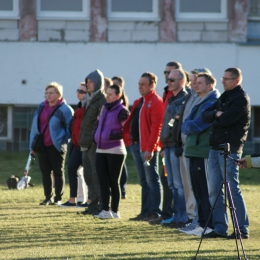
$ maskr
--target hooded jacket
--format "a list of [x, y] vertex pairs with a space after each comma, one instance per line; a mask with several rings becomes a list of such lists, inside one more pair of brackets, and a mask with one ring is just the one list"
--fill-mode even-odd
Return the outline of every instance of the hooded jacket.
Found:
[[79, 137], [79, 141], [78, 142], [80, 147], [84, 149], [89, 149], [93, 141], [94, 136], [93, 135], [93, 127], [101, 110], [102, 105], [105, 103], [106, 99], [105, 100], [104, 83], [104, 79], [103, 74], [100, 70], [96, 70], [92, 72], [86, 77], [86, 80], [89, 79], [94, 82], [94, 91], [95, 92], [90, 95], [89, 93], [85, 95], [82, 103], [84, 104], [84, 114], [82, 120]]

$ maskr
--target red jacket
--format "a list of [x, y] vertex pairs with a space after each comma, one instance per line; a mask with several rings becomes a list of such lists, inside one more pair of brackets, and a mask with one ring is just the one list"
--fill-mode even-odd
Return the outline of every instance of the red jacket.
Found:
[[[162, 101], [161, 97], [156, 94], [155, 90], [150, 93], [144, 97], [144, 101], [142, 107], [140, 111], [139, 120], [139, 132], [140, 148], [142, 152], [146, 151], [151, 152], [160, 150], [159, 141], [161, 128], [162, 126], [162, 122], [164, 111], [163, 101]], [[132, 144], [131, 136], [131, 124], [134, 111], [138, 105], [142, 98], [137, 99], [139, 100], [135, 100], [132, 108], [131, 113], [123, 128], [123, 136], [126, 147]]]
[[71, 136], [72, 143], [77, 146], [79, 146], [78, 143], [79, 136], [81, 124], [84, 112], [84, 107], [81, 107], [77, 109], [74, 114], [72, 123]]

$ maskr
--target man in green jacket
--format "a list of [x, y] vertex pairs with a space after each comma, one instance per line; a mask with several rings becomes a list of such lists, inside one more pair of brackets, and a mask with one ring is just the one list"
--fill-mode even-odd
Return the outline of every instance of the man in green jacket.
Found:
[[[211, 75], [207, 73], [199, 73], [197, 77], [195, 90], [200, 99], [197, 105], [194, 106], [189, 116], [185, 120], [182, 125], [182, 132], [187, 136], [186, 145], [184, 153], [184, 156], [190, 158], [190, 169], [191, 181], [194, 194], [198, 207], [198, 221], [199, 225], [194, 229], [184, 233], [200, 236], [205, 228], [206, 228], [205, 234], [211, 232], [213, 227], [212, 219], [209, 219], [211, 205], [209, 201], [206, 175], [207, 165], [207, 160], [210, 148], [209, 144], [210, 124], [207, 124], [202, 121], [202, 113], [216, 101], [220, 94], [215, 88], [216, 82], [215, 78]], [[206, 223], [209, 218], [208, 224]]]

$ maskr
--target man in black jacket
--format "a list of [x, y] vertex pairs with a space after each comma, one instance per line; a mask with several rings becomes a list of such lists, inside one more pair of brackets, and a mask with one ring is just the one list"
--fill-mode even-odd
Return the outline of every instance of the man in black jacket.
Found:
[[[248, 96], [240, 85], [242, 81], [242, 73], [240, 69], [236, 68], [230, 68], [225, 70], [222, 82], [225, 91], [215, 103], [202, 114], [203, 122], [212, 124], [212, 130], [210, 134], [210, 150], [208, 164], [208, 181], [209, 199], [212, 207], [217, 197], [218, 191], [224, 178], [224, 159], [219, 150], [219, 145], [222, 144], [229, 143], [230, 147], [231, 157], [237, 159], [241, 158], [242, 151], [247, 135], [250, 122], [250, 101]], [[229, 182], [241, 234], [242, 238], [249, 238], [249, 232], [248, 228], [249, 224], [246, 208], [239, 185], [239, 176], [238, 165], [228, 157], [227, 164], [227, 181]], [[227, 237], [228, 233], [228, 219], [227, 212], [225, 209], [225, 205], [223, 192], [221, 192], [213, 212], [213, 222], [214, 230], [204, 236], [206, 238]], [[234, 233], [227, 238], [236, 238]]]

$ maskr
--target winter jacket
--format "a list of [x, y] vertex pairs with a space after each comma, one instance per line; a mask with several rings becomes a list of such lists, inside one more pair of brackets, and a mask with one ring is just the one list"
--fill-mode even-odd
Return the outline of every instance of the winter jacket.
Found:
[[140, 98], [134, 102], [130, 115], [124, 126], [123, 131], [123, 136], [126, 147], [127, 146], [131, 145], [132, 141], [131, 136], [131, 123], [134, 111], [138, 105], [142, 98], [144, 98], [144, 102], [140, 111], [139, 120], [139, 132], [140, 150], [144, 152], [145, 151], [151, 152], [160, 150], [159, 142], [159, 138], [161, 130], [163, 114], [163, 103], [161, 97], [156, 94], [155, 90], [145, 96]]
[[[89, 104], [85, 108], [83, 117], [81, 125], [79, 137], [79, 141], [78, 142], [80, 147], [87, 149], [89, 149], [90, 148], [94, 138], [93, 133], [93, 127], [100, 113], [102, 105], [104, 104], [106, 100], [105, 98], [105, 94], [103, 90], [99, 91], [98, 91], [96, 95], [92, 98]], [[88, 95], [87, 93], [85, 96]]]
[[193, 157], [208, 158], [209, 151], [210, 147], [209, 142], [209, 137], [211, 129], [211, 125], [203, 122], [202, 119], [202, 115], [204, 111], [215, 103], [220, 94], [218, 90], [212, 90], [196, 105], [193, 108], [190, 114], [184, 121], [182, 124], [182, 132], [187, 135], [185, 151], [184, 152], [185, 157]]
[[[214, 104], [203, 113], [202, 118], [205, 123], [212, 124], [212, 130], [210, 134], [210, 145], [212, 149], [218, 150], [220, 144], [229, 143], [230, 147], [231, 153], [241, 154], [244, 144], [246, 140], [250, 123], [251, 111], [250, 104], [250, 100], [248, 96], [241, 86], [238, 86], [233, 89], [229, 91], [225, 91]], [[219, 117], [215, 117], [216, 111], [223, 111], [222, 115]]]
[[78, 108], [75, 112], [72, 120], [71, 135], [71, 139], [73, 144], [77, 146], [79, 146], [78, 144], [80, 129], [84, 112], [84, 106], [83, 108], [80, 101], [78, 104]]
[[[68, 105], [64, 99], [63, 100], [63, 101], [52, 117], [50, 118], [49, 125], [50, 134], [52, 142], [55, 147], [58, 151], [61, 151], [61, 147], [63, 144], [67, 144], [69, 139], [71, 136], [69, 129], [70, 122], [72, 118], [73, 114], [73, 109]], [[40, 133], [39, 130], [38, 122], [39, 116], [43, 108], [44, 104], [44, 102], [42, 102], [39, 106], [34, 114], [32, 124], [30, 135], [30, 141], [29, 146], [31, 151], [32, 150], [31, 146], [35, 135]]]
[[[162, 126], [161, 134], [160, 135], [160, 139], [163, 145], [163, 147], [169, 147], [178, 146], [177, 141], [178, 131], [178, 127], [179, 121], [172, 117], [171, 113], [166, 109], [165, 111], [164, 118]], [[180, 98], [187, 95], [189, 93], [184, 89], [183, 89], [175, 96], [171, 96], [168, 100], [168, 105], [169, 107], [171, 103]], [[170, 122], [170, 126], [169, 124]]]

